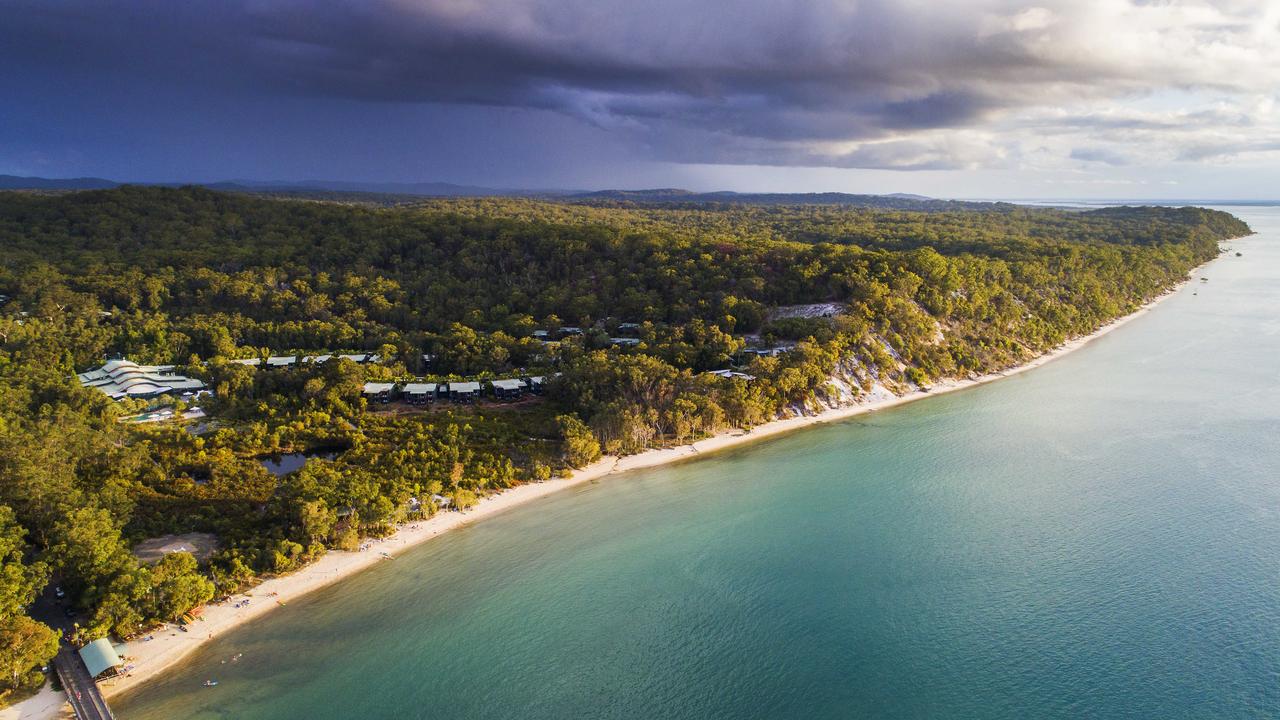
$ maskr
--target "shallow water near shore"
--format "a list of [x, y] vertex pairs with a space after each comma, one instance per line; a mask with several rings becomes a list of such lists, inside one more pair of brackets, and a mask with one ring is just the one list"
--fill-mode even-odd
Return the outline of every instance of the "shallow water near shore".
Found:
[[730, 450], [701, 460], [626, 474], [568, 490], [430, 541], [350, 580], [325, 588], [210, 643], [166, 675], [113, 703], [121, 720], [188, 718], [286, 719], [389, 718], [887, 718], [1270, 717], [1280, 716], [1280, 210], [1230, 207], [1260, 234], [1230, 243], [1233, 250], [1152, 313], [1053, 363], [996, 383]]

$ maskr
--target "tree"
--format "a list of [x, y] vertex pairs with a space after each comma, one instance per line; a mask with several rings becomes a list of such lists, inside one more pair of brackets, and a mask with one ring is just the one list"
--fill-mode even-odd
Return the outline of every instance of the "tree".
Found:
[[0, 702], [12, 690], [37, 686], [44, 679], [37, 669], [56, 654], [58, 647], [58, 634], [47, 626], [24, 615], [23, 611], [34, 599], [47, 580], [47, 570], [44, 564], [39, 562], [28, 565], [23, 562], [25, 530], [17, 523], [11, 508], [0, 505]]
[[87, 600], [91, 602], [106, 589], [112, 578], [137, 564], [124, 546], [119, 529], [108, 511], [100, 508], [82, 507], [71, 511], [65, 518], [55, 524], [46, 556], [54, 560], [73, 588], [85, 591]]
[[452, 492], [451, 497], [453, 506], [459, 511], [469, 509], [475, 505], [480, 500], [474, 491], [463, 488], [458, 488]]
[[336, 512], [328, 507], [323, 500], [315, 500], [301, 503], [298, 507], [298, 524], [302, 537], [311, 542], [318, 542], [326, 540], [331, 535], [337, 520]]
[[45, 680], [39, 668], [48, 662], [58, 651], [58, 634], [49, 627], [26, 616], [17, 616], [0, 621], [0, 679], [0, 703], [12, 690], [38, 687]]
[[655, 423], [657, 419], [657, 411], [638, 404], [628, 403], [622, 400], [616, 400], [607, 404], [591, 418], [592, 425], [602, 440], [602, 449], [610, 453], [622, 455], [638, 453], [647, 447], [656, 435]]
[[675, 399], [670, 405], [664, 415], [663, 421], [670, 435], [677, 443], [681, 443], [695, 431], [698, 415], [698, 405], [690, 398], [682, 396]]
[[196, 559], [188, 552], [176, 552], [165, 555], [151, 570], [152, 589], [151, 593], [152, 615], [156, 620], [175, 621], [194, 607], [206, 603], [214, 596], [214, 584], [199, 573]]
[[581, 468], [601, 458], [601, 448], [599, 442], [589, 428], [576, 417], [572, 415], [559, 415], [556, 419], [562, 438], [565, 462], [572, 467]]
[[32, 602], [47, 580], [48, 574], [46, 564], [39, 562], [28, 564], [23, 563], [25, 529], [18, 524], [11, 509], [0, 504], [0, 618], [7, 618], [19, 613]]
[[136, 564], [117, 574], [108, 581], [104, 589], [97, 591], [91, 599], [96, 604], [90, 620], [79, 632], [81, 639], [93, 639], [110, 633], [122, 638], [131, 637], [153, 619], [152, 579], [149, 568]]
[[286, 540], [280, 540], [275, 545], [270, 556], [269, 571], [277, 574], [281, 574], [295, 569], [305, 550], [304, 546], [298, 543]]

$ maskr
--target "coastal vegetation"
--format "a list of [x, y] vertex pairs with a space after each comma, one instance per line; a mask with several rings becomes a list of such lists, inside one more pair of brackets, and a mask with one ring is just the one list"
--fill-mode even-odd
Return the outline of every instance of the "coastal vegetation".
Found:
[[[257, 198], [202, 189], [122, 188], [58, 195], [0, 194], [0, 639], [0, 685], [18, 689], [41, 680], [35, 669], [56, 650], [56, 633], [27, 615], [33, 599], [52, 581], [66, 591], [81, 637], [131, 636], [268, 575], [289, 572], [331, 549], [352, 549], [364, 538], [516, 484], [546, 479], [610, 454], [628, 454], [855, 398], [878, 385], [896, 391], [1013, 366], [1134, 310], [1216, 255], [1220, 241], [1250, 232], [1229, 214], [1196, 208], [1120, 208], [1083, 212], [996, 205], [922, 212], [817, 205], [645, 204], [602, 199], [579, 203], [482, 198], [385, 207]], [[73, 377], [116, 353], [139, 362], [176, 365], [210, 387], [200, 426], [120, 422], [160, 399], [113, 401]], [[366, 380], [490, 378], [514, 374], [549, 377], [546, 396], [516, 404], [370, 406], [360, 392]], [[143, 538], [192, 532], [213, 533], [219, 546], [206, 561], [178, 552], [147, 564], [130, 551]], [[344, 359], [268, 371], [230, 361], [239, 358], [360, 351], [380, 356], [364, 367]], [[278, 477], [260, 461], [267, 456], [322, 449], [330, 452]]]

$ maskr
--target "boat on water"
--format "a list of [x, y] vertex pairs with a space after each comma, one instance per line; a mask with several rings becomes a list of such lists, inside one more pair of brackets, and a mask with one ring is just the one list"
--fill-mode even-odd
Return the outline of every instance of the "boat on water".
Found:
[[213, 687], [218, 685], [218, 681], [209, 679], [211, 680], [206, 680], [203, 684], [204, 687]]

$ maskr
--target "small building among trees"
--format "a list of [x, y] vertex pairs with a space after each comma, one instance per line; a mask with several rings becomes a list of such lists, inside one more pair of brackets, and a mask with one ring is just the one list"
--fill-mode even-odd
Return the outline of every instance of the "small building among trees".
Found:
[[714, 375], [726, 379], [740, 379], [749, 382], [756, 380], [755, 376], [749, 374], [728, 369], [717, 370], [709, 371], [705, 374]]
[[362, 391], [363, 396], [370, 402], [387, 403], [394, 399], [396, 387], [394, 383], [380, 383], [370, 382], [364, 384]]
[[456, 403], [473, 403], [480, 397], [481, 391], [481, 386], [479, 382], [473, 381], [468, 381], [464, 382], [451, 382], [447, 384], [447, 390], [449, 398]]
[[542, 395], [544, 388], [544, 376], [533, 376], [525, 379], [525, 381], [529, 392], [535, 395]]
[[298, 363], [298, 356], [271, 356], [266, 359], [266, 365], [267, 369], [284, 368], [292, 367]]
[[435, 383], [406, 383], [402, 388], [402, 396], [404, 400], [410, 404], [417, 405], [424, 405], [434, 402], [438, 395], [438, 385]]
[[517, 400], [521, 398], [525, 389], [525, 384], [522, 380], [516, 379], [499, 379], [491, 381], [494, 397], [501, 400]]

